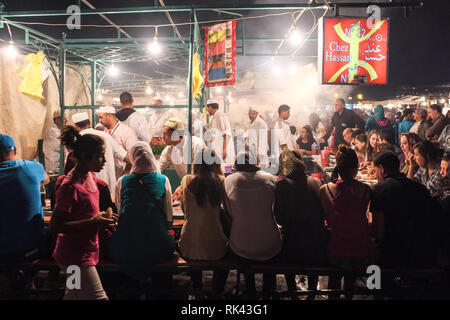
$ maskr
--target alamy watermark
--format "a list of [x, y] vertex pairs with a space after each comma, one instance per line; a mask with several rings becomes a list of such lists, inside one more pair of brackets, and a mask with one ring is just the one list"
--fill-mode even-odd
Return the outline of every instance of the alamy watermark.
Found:
[[[67, 289], [72, 290], [81, 290], [81, 268], [76, 265], [71, 265], [67, 267], [66, 272], [67, 277], [66, 280], [66, 285]], [[366, 285], [369, 290], [381, 290], [381, 268], [377, 265], [371, 265], [367, 267], [366, 272], [369, 276], [366, 281]]]
[[71, 265], [67, 267], [66, 272], [67, 277], [66, 280], [66, 285], [67, 289], [72, 290], [76, 289], [79, 290], [81, 289], [81, 270], [79, 266], [75, 265]]
[[81, 29], [81, 13], [80, 15], [81, 10], [79, 6], [77, 5], [72, 5], [67, 8], [66, 12], [71, 15], [67, 18], [66, 23], [66, 25], [69, 30], [72, 30], [77, 29], [77, 30]]
[[375, 5], [369, 5], [366, 11], [367, 14], [370, 14], [367, 21], [367, 26], [369, 29], [373, 29], [377, 23], [381, 20], [381, 9], [379, 6]]
[[[232, 137], [228, 136], [225, 151], [223, 147], [224, 143], [224, 133], [216, 129], [209, 129], [204, 132], [203, 139], [207, 148], [203, 152], [203, 157], [199, 157], [191, 152], [190, 158], [188, 152], [184, 151], [182, 157], [180, 157], [178, 148], [172, 148], [170, 159], [173, 164], [177, 165], [200, 164], [203, 162], [207, 164], [219, 164], [223, 163], [227, 164], [234, 163], [241, 165], [245, 165], [245, 156], [247, 153], [249, 164], [256, 165], [268, 173], [277, 174], [279, 167], [279, 155], [281, 151], [280, 143], [281, 130], [277, 129], [272, 130], [262, 129], [248, 129], [245, 134], [243, 133], [236, 134]], [[177, 130], [172, 133], [170, 140], [175, 142], [179, 141], [179, 137], [183, 136], [184, 141], [189, 147], [193, 141], [189, 131]], [[269, 135], [270, 137], [270, 145], [269, 142]], [[214, 151], [214, 157], [212, 151]]]

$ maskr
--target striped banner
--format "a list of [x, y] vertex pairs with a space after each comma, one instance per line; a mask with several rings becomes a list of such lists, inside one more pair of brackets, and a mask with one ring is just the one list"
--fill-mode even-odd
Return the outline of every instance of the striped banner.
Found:
[[210, 27], [205, 27], [205, 87], [231, 85], [235, 83], [236, 77], [235, 73], [236, 57], [236, 35], [235, 31], [236, 27], [236, 19], [225, 23], [217, 24]]

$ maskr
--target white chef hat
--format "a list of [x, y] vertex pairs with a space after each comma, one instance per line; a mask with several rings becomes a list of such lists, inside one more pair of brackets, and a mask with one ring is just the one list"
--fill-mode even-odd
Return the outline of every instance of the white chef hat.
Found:
[[98, 109], [98, 113], [104, 113], [115, 114], [116, 112], [115, 113], [115, 108], [112, 106], [103, 106]]
[[72, 121], [75, 123], [79, 123], [81, 122], [89, 119], [88, 113], [86, 112], [80, 112], [72, 115]]
[[160, 101], [162, 101], [162, 99], [160, 95], [158, 94], [160, 93], [156, 93], [153, 97], [153, 100]]
[[210, 98], [212, 99], [208, 99], [207, 102], [206, 106], [207, 105], [216, 104], [219, 106], [220, 105], [218, 100], [216, 99]]
[[259, 112], [259, 108], [255, 106], [250, 106], [249, 109], [249, 111], [254, 111]]

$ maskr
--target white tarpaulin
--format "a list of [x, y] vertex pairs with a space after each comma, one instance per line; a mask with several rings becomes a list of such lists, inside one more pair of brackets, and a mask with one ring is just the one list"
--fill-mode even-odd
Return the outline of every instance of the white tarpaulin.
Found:
[[[14, 59], [9, 58], [0, 53], [0, 133], [5, 133], [10, 135], [15, 139], [18, 154], [17, 159], [34, 159], [37, 154], [37, 148], [38, 140], [43, 138], [46, 129], [51, 128], [53, 112], [60, 108], [59, 103], [59, 93], [57, 84], [52, 74], [48, 76], [43, 85], [43, 95], [46, 99], [39, 101], [19, 92], [18, 88], [23, 79], [17, 74], [17, 69], [21, 66], [26, 63], [25, 56], [19, 55]], [[66, 68], [65, 77], [65, 105], [90, 105], [90, 95], [89, 90], [79, 74], [72, 69]]]

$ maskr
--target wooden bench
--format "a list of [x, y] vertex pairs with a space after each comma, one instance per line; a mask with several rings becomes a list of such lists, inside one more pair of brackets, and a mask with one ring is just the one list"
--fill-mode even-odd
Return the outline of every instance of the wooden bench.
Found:
[[[240, 273], [249, 272], [256, 273], [269, 273], [282, 274], [291, 273], [299, 275], [309, 275], [313, 274], [318, 276], [351, 275], [359, 277], [366, 277], [371, 276], [362, 271], [358, 272], [351, 270], [344, 270], [326, 267], [322, 268], [309, 268], [294, 264], [284, 264], [280, 263], [272, 264], [243, 264], [233, 259], [227, 258], [215, 261], [190, 260], [182, 258], [178, 254], [174, 254], [172, 259], [156, 265], [152, 270], [156, 272], [165, 272], [176, 274], [191, 272], [195, 271], [236, 270], [238, 273], [238, 280], [236, 284], [236, 290], [239, 289], [239, 278]], [[394, 277], [421, 279], [429, 282], [433, 279], [440, 279], [445, 281], [440, 289], [448, 287], [448, 274], [445, 269], [437, 268], [430, 269], [406, 270], [381, 269], [382, 277], [396, 278]], [[59, 267], [54, 260], [41, 259], [29, 263], [9, 264], [0, 264], [0, 270], [7, 267], [32, 273], [38, 271], [49, 271]], [[299, 291], [294, 292], [295, 295], [326, 295], [344, 293], [344, 290], [334, 290], [325, 289], [321, 290]], [[102, 261], [97, 266], [98, 272], [119, 272], [120, 270], [117, 264], [109, 261]], [[382, 288], [379, 290], [355, 290], [352, 294], [373, 294], [382, 295], [387, 292]], [[274, 297], [279, 298], [285, 296], [292, 296], [292, 292], [283, 291], [275, 293]], [[434, 288], [422, 283], [417, 287], [429, 290]], [[412, 290], [411, 287], [406, 287], [405, 290]]]

